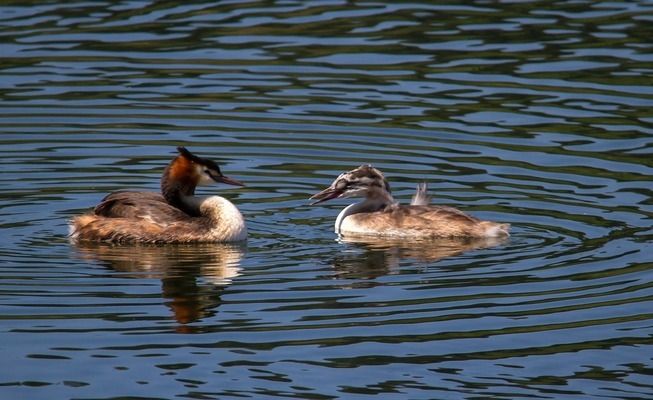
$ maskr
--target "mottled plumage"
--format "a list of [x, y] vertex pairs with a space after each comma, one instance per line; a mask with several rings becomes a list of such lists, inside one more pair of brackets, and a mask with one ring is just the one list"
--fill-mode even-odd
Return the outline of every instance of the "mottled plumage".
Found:
[[242, 216], [236, 207], [226, 199], [218, 196], [200, 198], [193, 196], [197, 185], [218, 182], [242, 186], [242, 183], [224, 176], [216, 164], [193, 155], [185, 148], [179, 147], [180, 154], [165, 169], [161, 182], [162, 193], [120, 191], [108, 195], [96, 206], [93, 212], [71, 219], [71, 236], [72, 240], [124, 243], [180, 243], [203, 242], [226, 242], [244, 240], [246, 236], [246, 228]]
[[329, 187], [311, 198], [317, 200], [314, 204], [332, 199], [358, 196], [366, 198], [362, 201], [348, 206], [338, 215], [335, 225], [335, 232], [344, 236], [378, 236], [411, 238], [458, 237], [495, 237], [508, 236], [510, 225], [480, 220], [452, 207], [429, 205], [430, 197], [427, 193], [426, 183], [419, 185], [410, 205], [400, 205], [392, 197], [389, 185], [381, 172], [370, 165], [364, 165], [339, 176]]

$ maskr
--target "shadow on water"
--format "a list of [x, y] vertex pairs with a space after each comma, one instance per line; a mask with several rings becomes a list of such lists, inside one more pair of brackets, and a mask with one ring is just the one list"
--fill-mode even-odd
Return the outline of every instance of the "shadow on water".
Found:
[[181, 325], [177, 331], [191, 333], [194, 329], [185, 325], [214, 315], [221, 302], [221, 293], [240, 273], [240, 264], [246, 249], [245, 245], [229, 244], [167, 245], [156, 246], [136, 245], [115, 246], [106, 244], [86, 243], [75, 244], [76, 255], [83, 260], [96, 262], [117, 272], [124, 273], [125, 277], [140, 279], [160, 279], [162, 296], [167, 300], [166, 305], [172, 311], [174, 319]]

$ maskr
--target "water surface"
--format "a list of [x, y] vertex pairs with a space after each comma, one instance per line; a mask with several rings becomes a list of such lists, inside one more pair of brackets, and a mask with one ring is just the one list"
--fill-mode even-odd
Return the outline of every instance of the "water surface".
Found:
[[[0, 347], [3, 360], [0, 389], [3, 398], [302, 398], [476, 398], [645, 399], [653, 397], [653, 258], [652, 254], [653, 108], [653, 5], [646, 2], [391, 3], [379, 2], [155, 2], [110, 1], [6, 2], [0, 7], [0, 220], [3, 245], [0, 249]], [[127, 188], [158, 190], [158, 178], [179, 144], [220, 163], [225, 174], [246, 182], [246, 188], [217, 187], [202, 189], [202, 194], [219, 193], [236, 203], [247, 219], [251, 237], [245, 245], [158, 246], [73, 246], [67, 240], [67, 219], [89, 209], [110, 191]], [[331, 225], [345, 200], [309, 207], [307, 199], [340, 173], [369, 162], [386, 173], [396, 198], [407, 203], [417, 183], [427, 181], [437, 204], [453, 205], [481, 218], [511, 223], [514, 233], [508, 241], [495, 243], [464, 241], [410, 242], [337, 240]]]

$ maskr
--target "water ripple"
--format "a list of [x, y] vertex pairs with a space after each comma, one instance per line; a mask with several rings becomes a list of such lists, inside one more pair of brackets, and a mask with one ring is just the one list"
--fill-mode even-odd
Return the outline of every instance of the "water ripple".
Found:
[[[0, 299], [6, 364], [0, 394], [13, 398], [81, 398], [115, 397], [208, 398], [243, 397], [360, 398], [375, 395], [420, 398], [650, 398], [653, 279], [651, 272], [652, 169], [651, 6], [643, 2], [553, 3], [470, 4], [224, 1], [217, 3], [130, 2], [109, 0], [97, 3], [79, 1], [51, 4], [0, 6], [0, 63], [1, 224], [5, 246], [0, 251]], [[110, 191], [128, 188], [158, 190], [158, 177], [178, 144], [217, 161], [228, 175], [247, 182], [245, 189], [206, 188], [202, 194], [219, 192], [237, 204], [248, 220], [250, 238], [246, 246], [71, 246], [66, 239], [68, 218], [88, 209]], [[512, 223], [514, 235], [506, 241], [403, 242], [337, 239], [331, 227], [344, 201], [311, 208], [306, 199], [342, 172], [369, 161], [385, 172], [397, 200], [408, 202], [418, 182], [427, 181], [437, 204], [454, 205], [478, 217]]]

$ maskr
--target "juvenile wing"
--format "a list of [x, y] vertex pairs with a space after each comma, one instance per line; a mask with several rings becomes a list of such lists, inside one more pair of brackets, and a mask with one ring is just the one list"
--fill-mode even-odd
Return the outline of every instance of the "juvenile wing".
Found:
[[468, 215], [461, 211], [451, 207], [441, 206], [427, 206], [411, 205], [393, 207], [386, 210], [369, 213], [354, 214], [350, 216], [352, 225], [357, 226], [357, 231], [384, 236], [411, 237], [448, 237], [479, 236], [479, 225], [482, 221]]
[[431, 197], [428, 193], [428, 189], [427, 184], [428, 183], [425, 182], [418, 184], [416, 192], [413, 196], [410, 205], [413, 206], [425, 206], [430, 205]]

